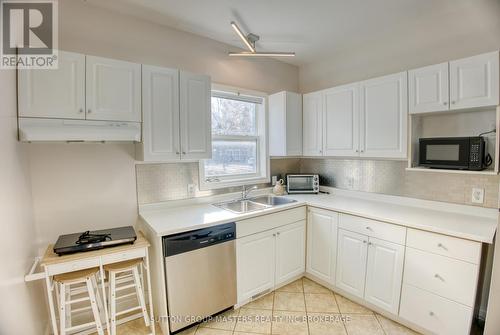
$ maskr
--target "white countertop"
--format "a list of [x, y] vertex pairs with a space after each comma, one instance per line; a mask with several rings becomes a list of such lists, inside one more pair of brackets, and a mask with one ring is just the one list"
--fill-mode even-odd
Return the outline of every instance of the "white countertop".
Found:
[[305, 205], [336, 211], [409, 227], [471, 240], [487, 243], [492, 243], [498, 223], [498, 210], [478, 207], [445, 203], [369, 193], [329, 189], [333, 194], [305, 195], [294, 195], [286, 196], [299, 201], [294, 203], [244, 214], [237, 214], [216, 207], [211, 204], [221, 200], [216, 200], [206, 203], [200, 203], [200, 200], [148, 205], [140, 206], [140, 216], [152, 229], [159, 236], [163, 236], [229, 222], [237, 221]]

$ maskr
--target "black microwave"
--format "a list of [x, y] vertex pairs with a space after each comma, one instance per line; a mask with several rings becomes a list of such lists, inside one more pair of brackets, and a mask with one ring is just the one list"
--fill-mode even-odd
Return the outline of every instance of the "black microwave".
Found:
[[483, 170], [488, 164], [485, 163], [485, 142], [483, 137], [478, 136], [476, 137], [451, 137], [429, 138], [423, 138], [419, 139], [419, 165], [424, 167], [465, 170]]

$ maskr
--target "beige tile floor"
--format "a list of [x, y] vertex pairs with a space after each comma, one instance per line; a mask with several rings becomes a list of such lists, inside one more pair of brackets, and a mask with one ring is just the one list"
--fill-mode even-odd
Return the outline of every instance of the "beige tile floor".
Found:
[[[419, 335], [413, 331], [341, 296], [322, 286], [306, 278], [302, 278], [280, 289], [244, 306], [239, 309], [225, 313], [219, 319], [210, 321], [193, 327], [181, 333], [183, 335], [245, 335], [268, 334], [299, 335]], [[136, 335], [149, 334], [142, 319], [138, 319], [119, 326], [117, 330], [117, 334]]]

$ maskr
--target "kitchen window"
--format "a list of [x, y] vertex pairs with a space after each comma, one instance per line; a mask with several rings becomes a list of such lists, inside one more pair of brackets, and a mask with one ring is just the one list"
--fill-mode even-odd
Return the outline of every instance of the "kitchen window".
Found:
[[214, 87], [212, 91], [211, 103], [212, 145], [212, 159], [200, 161], [200, 188], [209, 189], [269, 182], [269, 161], [267, 153], [266, 120], [266, 99], [264, 94], [225, 88]]

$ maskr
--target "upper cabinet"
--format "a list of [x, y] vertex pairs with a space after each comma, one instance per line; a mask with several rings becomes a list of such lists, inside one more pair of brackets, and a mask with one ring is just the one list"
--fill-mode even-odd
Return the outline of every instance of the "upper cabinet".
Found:
[[142, 81], [143, 128], [143, 142], [139, 147], [138, 151], [142, 154], [140, 159], [147, 161], [156, 161], [175, 160], [180, 158], [180, 137], [179, 133], [180, 129], [179, 98], [179, 70], [150, 66], [143, 66]]
[[500, 78], [499, 67], [499, 51], [489, 53], [417, 69], [409, 71], [409, 110], [411, 114], [435, 112], [495, 106], [499, 105], [499, 82]]
[[431, 112], [438, 111], [447, 110], [449, 105], [448, 62], [435, 65], [433, 65], [409, 71], [409, 113], [415, 113]]
[[407, 95], [407, 72], [403, 72], [373, 79], [358, 83], [336, 87], [329, 89], [304, 95], [304, 156], [332, 156], [355, 157], [388, 158], [406, 158], [407, 150], [407, 120], [408, 116]]
[[189, 73], [181, 70], [180, 77], [180, 120], [181, 126], [180, 130], [181, 136], [181, 151], [182, 159], [202, 159], [211, 158], [212, 151], [211, 140], [211, 81], [209, 76]]
[[302, 131], [303, 118], [302, 111], [302, 96], [297, 93], [284, 91], [268, 96], [269, 114], [269, 146], [270, 156], [297, 156], [302, 155], [302, 144], [303, 146]]
[[85, 55], [69, 52], [59, 51], [59, 68], [56, 70], [18, 70], [19, 117], [48, 118], [75, 119], [85, 119]]
[[323, 156], [323, 130], [322, 128], [323, 120], [322, 92], [313, 92], [315, 93], [303, 94], [303, 156]]
[[356, 156], [359, 151], [359, 83], [332, 88], [324, 91], [323, 92], [324, 120], [323, 130], [324, 134], [324, 154], [327, 156]]
[[19, 70], [18, 94], [19, 98], [19, 117], [43, 118], [81, 120], [141, 122], [141, 65], [133, 63], [85, 55], [69, 52], [59, 51], [59, 68], [54, 70]]
[[499, 104], [499, 51], [489, 53], [454, 61], [450, 62], [450, 91], [451, 109], [457, 109], [490, 106], [495, 106]]
[[407, 89], [407, 72], [403, 72], [395, 74], [365, 81], [360, 84], [360, 149], [360, 156], [365, 157], [398, 158], [406, 158], [407, 152], [407, 126], [408, 112]]
[[141, 65], [123, 61], [92, 56], [86, 56], [86, 95], [87, 119], [92, 120], [103, 120], [141, 122]]
[[143, 132], [143, 143], [138, 145], [137, 155], [139, 160], [154, 162], [203, 159], [211, 157], [211, 84], [210, 77], [203, 75], [199, 75], [173, 69], [144, 65], [142, 76]]

